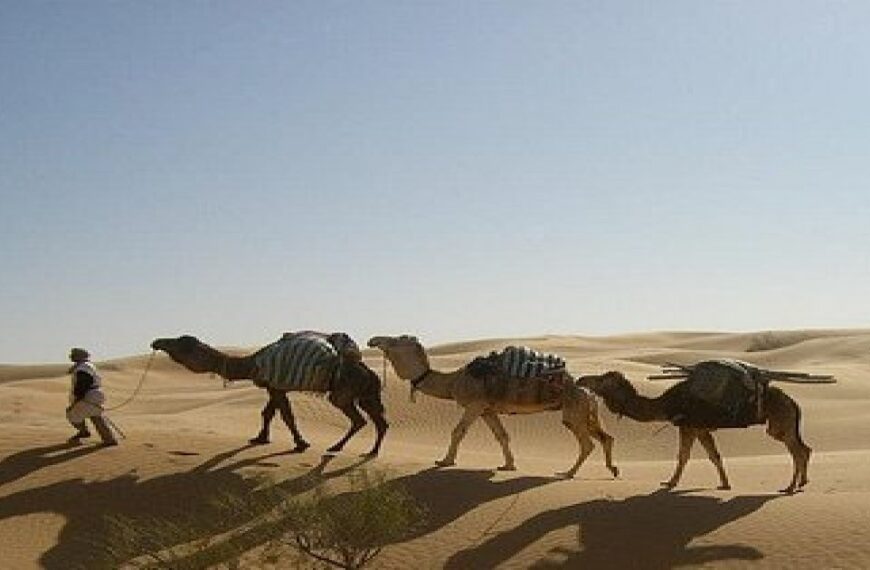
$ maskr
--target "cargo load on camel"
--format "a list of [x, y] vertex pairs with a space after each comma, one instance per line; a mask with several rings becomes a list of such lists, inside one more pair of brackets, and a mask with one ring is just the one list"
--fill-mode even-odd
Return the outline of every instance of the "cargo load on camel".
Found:
[[679, 391], [681, 402], [679, 415], [673, 418], [675, 425], [703, 426], [712, 428], [745, 427], [766, 422], [763, 411], [769, 383], [773, 381], [823, 383], [832, 382], [831, 376], [813, 375], [804, 373], [767, 370], [736, 359], [717, 359], [704, 361], [691, 365], [666, 364], [663, 374], [650, 376], [649, 379], [682, 379], [687, 381]]
[[329, 391], [340, 364], [340, 359], [343, 355], [352, 354], [358, 355], [359, 349], [347, 335], [340, 333], [327, 336], [320, 333], [299, 332], [285, 334], [277, 341], [259, 350], [253, 357], [258, 369], [254, 380], [258, 385], [286, 391], [300, 391], [323, 392]]
[[566, 370], [566, 362], [557, 355], [539, 352], [524, 346], [508, 346], [500, 352], [493, 351], [488, 356], [475, 358], [466, 368], [470, 375], [484, 381], [487, 395], [491, 400], [500, 400], [508, 395], [519, 401], [554, 402], [560, 399], [564, 390], [565, 383], [573, 381]]

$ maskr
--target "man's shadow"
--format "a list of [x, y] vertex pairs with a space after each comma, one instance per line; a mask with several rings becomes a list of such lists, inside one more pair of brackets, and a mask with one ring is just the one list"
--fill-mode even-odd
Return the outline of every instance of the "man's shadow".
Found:
[[[129, 528], [153, 528], [154, 523], [167, 522], [178, 524], [193, 520], [197, 523], [213, 519], [223, 524], [227, 513], [224, 507], [214, 500], [222, 495], [238, 497], [256, 497], [261, 480], [243, 476], [237, 471], [244, 467], [255, 466], [267, 458], [286, 455], [286, 452], [266, 454], [221, 464], [249, 446], [244, 446], [221, 454], [188, 471], [144, 479], [131, 472], [112, 479], [89, 481], [77, 478], [25, 490], [0, 498], [0, 520], [36, 513], [55, 513], [64, 517], [66, 521], [58, 536], [57, 543], [40, 557], [40, 565], [46, 568], [116, 568], [120, 559], [106, 541], [113, 518], [123, 518]], [[308, 491], [329, 479], [346, 475], [367, 461], [362, 460], [338, 469], [325, 471], [333, 456], [324, 456], [317, 464], [301, 474], [278, 483], [285, 496]], [[123, 552], [125, 561], [146, 552], [133, 550]], [[212, 533], [214, 528], [205, 526], [202, 531]], [[189, 535], [185, 540], [199, 538]], [[23, 473], [23, 466], [15, 472]]]
[[0, 460], [0, 486], [13, 482], [41, 469], [79, 458], [102, 449], [100, 446], [85, 446], [64, 442], [25, 450], [8, 456]]
[[749, 545], [735, 544], [691, 546], [690, 542], [761, 508], [765, 503], [783, 495], [741, 496], [723, 500], [717, 497], [693, 495], [686, 491], [676, 492], [660, 490], [649, 495], [635, 496], [620, 500], [602, 499], [543, 512], [528, 519], [513, 529], [503, 532], [476, 546], [457, 553], [447, 561], [445, 568], [452, 569], [493, 567], [510, 559], [523, 549], [555, 530], [576, 527], [578, 549], [560, 548], [551, 551], [552, 559], [538, 561], [533, 568], [592, 568], [599, 569], [622, 568], [665, 569], [679, 566], [731, 560], [757, 560], [763, 557], [762, 552]]

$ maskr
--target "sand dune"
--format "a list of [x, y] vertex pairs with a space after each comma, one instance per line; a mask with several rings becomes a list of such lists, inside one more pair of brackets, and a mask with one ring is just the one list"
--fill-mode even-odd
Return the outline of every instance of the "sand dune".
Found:
[[[433, 461], [442, 455], [460, 411], [455, 405], [421, 396], [410, 404], [407, 387], [389, 368], [383, 395], [391, 428], [379, 458], [367, 464], [389, 470], [430, 511], [426, 524], [410, 540], [386, 547], [374, 567], [477, 568], [669, 568], [673, 567], [870, 568], [870, 330], [803, 330], [748, 333], [662, 332], [603, 337], [555, 336], [468, 341], [431, 347], [432, 367], [447, 370], [510, 343], [562, 354], [574, 375], [620, 369], [647, 395], [661, 393], [669, 382], [644, 380], [662, 364], [729, 356], [771, 368], [836, 374], [837, 385], [780, 385], [803, 406], [803, 437], [814, 450], [807, 490], [791, 497], [775, 493], [791, 476], [790, 459], [781, 445], [764, 435], [764, 427], [720, 431], [716, 434], [734, 489], [716, 492], [716, 473], [698, 448], [677, 491], [663, 492], [657, 484], [670, 475], [676, 450], [676, 430], [663, 424], [641, 424], [602, 412], [607, 429], [616, 437], [615, 457], [623, 475], [612, 480], [597, 449], [572, 481], [551, 477], [574, 460], [576, 444], [555, 413], [505, 417], [519, 469], [512, 473], [493, 472], [502, 456], [484, 425], [474, 425], [462, 446], [456, 468], [433, 469]], [[135, 520], [173, 516], [181, 504], [189, 509], [206, 508], [210, 488], [250, 489], [253, 475], [266, 475], [299, 492], [337, 481], [362, 464], [357, 455], [370, 447], [374, 431], [368, 426], [336, 458], [322, 463], [320, 454], [346, 431], [346, 419], [321, 397], [297, 393], [291, 397], [301, 430], [315, 446], [303, 455], [286, 455], [291, 443], [285, 428], [277, 423], [270, 446], [245, 447], [246, 439], [257, 432], [263, 393], [246, 383], [224, 387], [219, 379], [188, 373], [161, 354], [154, 357], [137, 398], [109, 414], [128, 436], [118, 448], [68, 447], [62, 443], [72, 431], [63, 418], [68, 386], [65, 364], [0, 365], [0, 420], [5, 434], [0, 445], [0, 535], [4, 549], [3, 569], [89, 567], [89, 543], [100, 531], [106, 514], [122, 514]], [[104, 374], [109, 408], [122, 403], [135, 392], [151, 356], [144, 354], [97, 363]], [[383, 361], [372, 351], [365, 352], [368, 363], [381, 374]]]

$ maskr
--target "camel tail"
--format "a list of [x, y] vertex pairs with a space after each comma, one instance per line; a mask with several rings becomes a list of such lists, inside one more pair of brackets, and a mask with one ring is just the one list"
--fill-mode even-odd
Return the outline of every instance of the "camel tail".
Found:
[[793, 401], [791, 402], [795, 409], [795, 436], [799, 444], [805, 448], [809, 449], [809, 447], [802, 438], [801, 431], [800, 432], [801, 424], [802, 412], [800, 406], [798, 406], [796, 402]]

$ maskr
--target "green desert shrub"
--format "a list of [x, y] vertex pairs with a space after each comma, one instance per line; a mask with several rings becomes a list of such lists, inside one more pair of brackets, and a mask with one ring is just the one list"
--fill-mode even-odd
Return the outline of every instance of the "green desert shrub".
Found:
[[334, 492], [318, 486], [306, 496], [295, 496], [274, 483], [244, 495], [237, 491], [217, 493], [207, 515], [201, 516], [194, 512], [170, 520], [156, 519], [143, 520], [120, 517], [109, 518], [106, 544], [103, 549], [106, 555], [106, 567], [116, 568], [193, 570], [204, 568], [239, 568], [243, 560], [256, 567], [293, 568], [308, 566], [354, 569], [366, 566], [388, 545], [403, 540], [420, 528], [425, 518], [425, 512], [400, 485], [390, 481], [382, 473], [361, 469], [348, 475], [346, 491]]
[[282, 503], [280, 519], [285, 525], [280, 534], [273, 539], [272, 545], [293, 548], [299, 554], [328, 566], [347, 569], [362, 568], [376, 557], [386, 545], [402, 540], [420, 527], [424, 518], [423, 509], [398, 485], [386, 481], [383, 475], [362, 471], [350, 475], [350, 490], [333, 496], [318, 488], [309, 498]]

